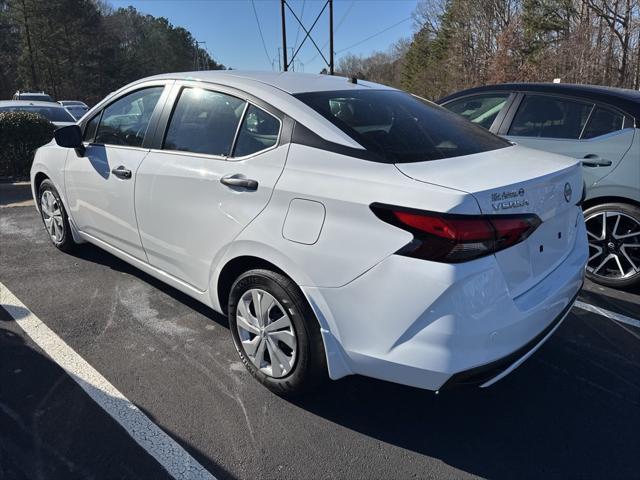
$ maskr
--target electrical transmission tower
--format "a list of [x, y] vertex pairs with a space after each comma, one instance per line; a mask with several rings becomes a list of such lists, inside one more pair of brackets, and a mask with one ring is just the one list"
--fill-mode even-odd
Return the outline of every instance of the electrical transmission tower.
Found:
[[[333, 0], [326, 0], [320, 12], [308, 30], [286, 0], [281, 0], [282, 38], [282, 57], [283, 61], [282, 66], [284, 71], [288, 71], [294, 64], [297, 55], [307, 39], [312, 43], [327, 66], [330, 75], [334, 75], [334, 55], [333, 26]], [[289, 61], [288, 57], [286, 19], [286, 11], [287, 7], [304, 32], [305, 35], [301, 43], [293, 53]], [[328, 6], [329, 26], [329, 59], [327, 59], [322, 51], [312, 37], [311, 33], [327, 8]]]

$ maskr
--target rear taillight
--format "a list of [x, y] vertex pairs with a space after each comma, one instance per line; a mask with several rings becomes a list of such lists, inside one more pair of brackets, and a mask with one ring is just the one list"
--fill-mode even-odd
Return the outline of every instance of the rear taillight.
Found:
[[487, 255], [512, 246], [526, 239], [542, 223], [535, 214], [513, 215], [475, 215], [442, 214], [379, 204], [372, 204], [371, 209], [380, 219], [414, 234], [414, 240], [397, 252], [402, 255], [440, 262], [454, 263], [466, 261]]

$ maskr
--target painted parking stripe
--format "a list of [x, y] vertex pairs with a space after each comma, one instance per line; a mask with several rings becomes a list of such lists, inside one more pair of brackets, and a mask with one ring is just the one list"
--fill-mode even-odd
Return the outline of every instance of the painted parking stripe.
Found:
[[576, 301], [574, 305], [575, 307], [594, 313], [604, 316], [616, 321], [632, 326], [640, 328], [640, 320], [639, 320], [614, 312], [589, 304], [580, 301]]
[[214, 476], [210, 473], [159, 427], [155, 424], [136, 406], [131, 402], [105, 378], [49, 328], [18, 299], [4, 284], [0, 281], [0, 304], [24, 331], [52, 360], [65, 370], [76, 383], [103, 409], [126, 430], [131, 437], [166, 469], [174, 478], [182, 480], [216, 480]]

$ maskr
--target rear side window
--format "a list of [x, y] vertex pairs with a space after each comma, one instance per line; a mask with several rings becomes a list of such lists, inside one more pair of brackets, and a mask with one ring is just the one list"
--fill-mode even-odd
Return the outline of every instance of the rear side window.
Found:
[[166, 135], [163, 148], [169, 150], [174, 150], [221, 156], [229, 156], [236, 132], [246, 104], [243, 100], [232, 96], [199, 88], [184, 88], [181, 93], [172, 115]]
[[478, 153], [508, 147], [510, 143], [473, 124], [441, 107], [403, 92], [394, 90], [361, 90], [335, 91], [304, 93], [294, 96], [318, 112], [368, 150], [377, 154], [384, 161], [390, 163], [402, 163], [428, 161]]
[[104, 109], [95, 139], [95, 143], [114, 145], [120, 145], [140, 147], [142, 143], [153, 112], [164, 88], [159, 86], [139, 90], [121, 97]]
[[530, 137], [537, 137], [567, 139], [579, 139], [586, 122], [593, 107], [592, 103], [584, 103], [562, 98], [550, 97], [538, 95], [527, 95], [523, 100], [512, 122], [508, 135]]
[[247, 109], [241, 125], [233, 155], [235, 157], [250, 155], [274, 146], [277, 142], [280, 128], [280, 122], [276, 118], [257, 107], [250, 105]]
[[598, 106], [594, 110], [589, 119], [581, 139], [588, 139], [593, 138], [620, 130], [625, 127], [625, 122], [624, 115], [613, 110]]
[[486, 129], [490, 128], [500, 112], [504, 107], [509, 97], [508, 93], [496, 94], [476, 95], [449, 102], [443, 106], [449, 110]]

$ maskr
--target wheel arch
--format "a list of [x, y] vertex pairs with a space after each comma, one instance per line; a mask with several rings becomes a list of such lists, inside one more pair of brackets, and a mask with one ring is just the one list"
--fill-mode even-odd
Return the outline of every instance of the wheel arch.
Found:
[[51, 180], [47, 174], [42, 171], [38, 171], [34, 176], [33, 185], [33, 194], [36, 206], [39, 211], [39, 205], [37, 200], [40, 186], [45, 179]]
[[598, 197], [590, 198], [584, 201], [583, 206], [583, 210], [599, 205], [607, 203], [620, 203], [632, 205], [636, 207], [640, 208], [640, 202], [629, 198], [614, 196], [600, 196]]
[[275, 264], [262, 258], [251, 255], [241, 255], [231, 259], [221, 268], [216, 285], [217, 302], [222, 313], [226, 314], [228, 301], [232, 286], [235, 280], [244, 272], [254, 269], [264, 269], [274, 271], [294, 280], [293, 278]]
[[238, 276], [247, 271], [256, 268], [263, 268], [275, 271], [293, 280], [301, 294], [306, 300], [314, 315], [321, 333], [323, 346], [330, 378], [337, 379], [353, 373], [338, 337], [334, 319], [324, 299], [318, 298], [313, 294], [314, 288], [303, 288], [310, 285], [308, 277], [282, 259], [279, 260], [270, 255], [268, 260], [264, 258], [265, 255], [252, 254], [246, 253], [227, 258], [217, 275], [215, 282], [211, 282], [212, 288], [212, 301], [214, 309], [226, 314], [229, 294], [234, 281]]

